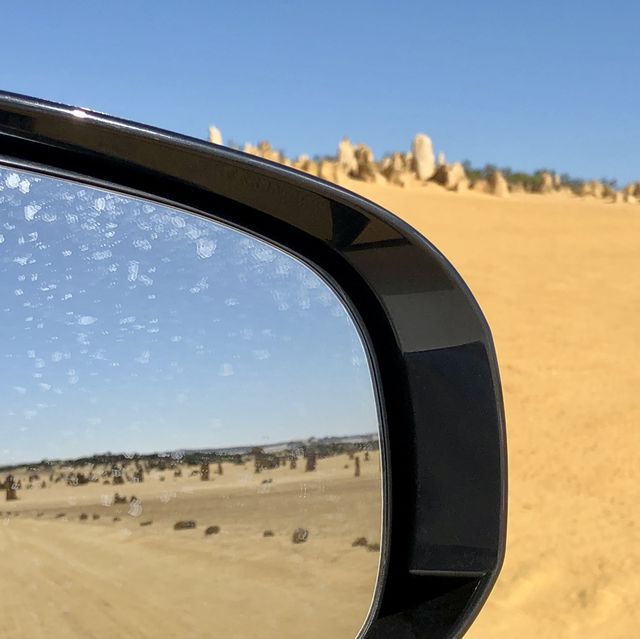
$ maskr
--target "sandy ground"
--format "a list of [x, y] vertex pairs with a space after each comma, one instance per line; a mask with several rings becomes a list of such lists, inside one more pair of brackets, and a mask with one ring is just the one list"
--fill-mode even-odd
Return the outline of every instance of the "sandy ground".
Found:
[[[361, 477], [354, 477], [353, 462], [345, 455], [319, 460], [316, 472], [306, 474], [301, 463], [297, 469], [280, 468], [255, 474], [251, 463], [244, 467], [224, 463], [222, 477], [214, 473], [208, 483], [190, 475], [191, 468], [184, 468], [183, 477], [175, 479], [171, 472], [152, 471], [141, 484], [67, 486], [62, 482], [19, 492], [20, 501], [2, 503], [0, 522], [0, 550], [3, 576], [0, 580], [0, 634], [3, 638], [59, 639], [131, 637], [149, 638], [262, 637], [353, 638], [367, 615], [377, 577], [379, 551], [351, 544], [359, 537], [366, 537], [370, 544], [379, 543], [381, 513], [379, 454], [370, 452], [370, 461], [361, 463]], [[306, 543], [292, 544], [292, 532], [302, 526], [310, 532]], [[174, 531], [174, 524], [181, 520], [196, 520], [196, 529]], [[112, 503], [116, 491], [122, 496], [138, 498], [134, 505]], [[204, 535], [208, 526], [220, 526], [218, 534]], [[26, 471], [14, 475], [26, 485]], [[263, 536], [265, 529], [274, 532], [272, 537]]]
[[491, 324], [501, 367], [507, 415], [510, 480], [507, 560], [493, 594], [467, 636], [473, 638], [626, 638], [638, 635], [640, 616], [640, 205], [608, 204], [594, 200], [559, 196], [522, 195], [504, 199], [473, 193], [462, 195], [445, 192], [437, 186], [409, 189], [352, 182], [349, 186], [407, 220], [444, 252], [469, 284]]

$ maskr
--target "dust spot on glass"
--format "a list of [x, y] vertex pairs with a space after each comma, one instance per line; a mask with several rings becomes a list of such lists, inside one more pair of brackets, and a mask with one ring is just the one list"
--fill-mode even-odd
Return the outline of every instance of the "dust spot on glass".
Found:
[[36, 217], [37, 212], [42, 208], [38, 205], [31, 204], [24, 207], [24, 213], [26, 221], [31, 221]]
[[135, 358], [135, 361], [141, 364], [147, 364], [150, 362], [151, 356], [151, 352], [148, 350], [144, 350], [139, 356]]
[[4, 182], [7, 187], [11, 189], [19, 188], [18, 187], [21, 181], [20, 176], [16, 173], [11, 172], [5, 178]]
[[224, 363], [220, 365], [219, 370], [219, 376], [224, 377], [226, 377], [233, 376], [234, 372], [233, 364], [229, 363]]
[[196, 251], [199, 258], [206, 259], [211, 257], [214, 253], [217, 247], [217, 241], [206, 238], [198, 238], [196, 242]]

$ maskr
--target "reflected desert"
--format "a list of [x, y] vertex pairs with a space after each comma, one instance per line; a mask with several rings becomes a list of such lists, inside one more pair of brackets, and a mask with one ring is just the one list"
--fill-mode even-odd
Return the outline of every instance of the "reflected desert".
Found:
[[[161, 637], [355, 637], [366, 616], [376, 583], [380, 546], [381, 499], [379, 453], [373, 450], [318, 459], [315, 471], [307, 472], [303, 457], [292, 470], [290, 463], [255, 472], [255, 459], [247, 455], [241, 463], [211, 463], [209, 479], [203, 482], [200, 466], [172, 460], [168, 468], [145, 470], [143, 480], [112, 484], [111, 465], [71, 467], [60, 463], [50, 467], [25, 467], [11, 470], [18, 500], [1, 503], [0, 550], [4, 558], [0, 594], [3, 637], [62, 638]], [[96, 479], [83, 485], [69, 485], [65, 479], [79, 473]], [[136, 468], [131, 462], [122, 473], [132, 475]]]

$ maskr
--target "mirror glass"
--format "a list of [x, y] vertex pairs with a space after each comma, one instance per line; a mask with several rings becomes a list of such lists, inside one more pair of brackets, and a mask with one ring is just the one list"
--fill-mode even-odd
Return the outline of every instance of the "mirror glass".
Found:
[[348, 310], [325, 280], [295, 257], [263, 241], [218, 222], [166, 206], [61, 179], [0, 166], [0, 553], [0, 617], [15, 637], [253, 637], [354, 639], [367, 617], [375, 590], [380, 556], [382, 497], [378, 415], [371, 370], [362, 338]]

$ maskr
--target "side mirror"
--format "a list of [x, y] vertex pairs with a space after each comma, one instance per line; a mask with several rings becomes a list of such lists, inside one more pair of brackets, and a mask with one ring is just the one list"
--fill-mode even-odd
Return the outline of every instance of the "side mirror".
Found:
[[[24, 600], [25, 637], [32, 616], [39, 625], [67, 623], [80, 636], [89, 627], [102, 637], [149, 622], [168, 634], [193, 632], [198, 636], [330, 637], [356, 639], [462, 636], [480, 610], [498, 575], [504, 556], [506, 513], [506, 443], [499, 373], [489, 328], [474, 298], [456, 271], [427, 240], [397, 217], [351, 192], [292, 169], [229, 149], [89, 111], [10, 94], [0, 94], [0, 293], [3, 423], [2, 487], [6, 495], [7, 555], [30, 562]], [[48, 597], [61, 597], [53, 612]]]

